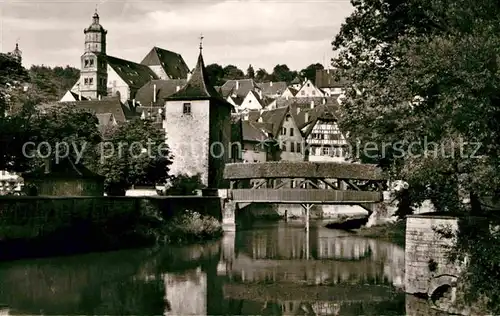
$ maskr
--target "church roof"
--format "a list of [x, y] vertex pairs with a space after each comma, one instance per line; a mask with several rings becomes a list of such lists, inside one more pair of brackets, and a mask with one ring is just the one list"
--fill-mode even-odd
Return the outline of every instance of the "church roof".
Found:
[[[164, 106], [164, 99], [172, 95], [177, 91], [177, 87], [183, 88], [187, 83], [187, 79], [173, 79], [171, 80], [154, 80], [150, 81], [138, 90], [135, 97], [136, 101], [140, 103], [143, 106], [150, 106], [151, 104], [159, 106]], [[153, 102], [154, 85], [156, 85], [156, 103]]]
[[232, 107], [232, 105], [225, 100], [215, 89], [210, 83], [206, 71], [205, 66], [201, 52], [200, 53], [196, 67], [186, 85], [180, 90], [166, 99], [169, 100], [216, 100], [225, 105]]
[[337, 79], [337, 73], [338, 71], [334, 69], [324, 69], [316, 71], [315, 84], [318, 88], [344, 88], [348, 83], [348, 81], [343, 78]]
[[140, 63], [147, 66], [161, 66], [167, 75], [172, 79], [187, 79], [189, 71], [189, 68], [180, 54], [160, 48], [154, 47], [144, 58]]
[[96, 11], [93, 16], [93, 21], [91, 25], [83, 31], [86, 33], [89, 32], [100, 32], [107, 33], [107, 32], [102, 26], [99, 22], [99, 16], [97, 12], [98, 11]]
[[106, 59], [109, 66], [113, 68], [116, 72], [126, 83], [129, 87], [138, 89], [143, 86], [151, 80], [159, 79], [157, 76], [148, 66], [141, 64], [111, 56], [106, 56]]

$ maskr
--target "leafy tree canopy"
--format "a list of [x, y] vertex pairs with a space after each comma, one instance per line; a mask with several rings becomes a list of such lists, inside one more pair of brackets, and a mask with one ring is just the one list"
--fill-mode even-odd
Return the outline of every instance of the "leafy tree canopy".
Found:
[[105, 189], [109, 195], [123, 195], [127, 189], [134, 185], [149, 185], [164, 184], [168, 178], [168, 172], [172, 159], [169, 148], [165, 143], [165, 135], [163, 131], [155, 126], [151, 121], [137, 119], [129, 121], [110, 130], [105, 133], [105, 141], [101, 146], [100, 164], [97, 167], [101, 174], [106, 175], [105, 185]]
[[[496, 1], [481, 1], [474, 3], [467, 1], [420, 0], [400, 1], [377, 0], [373, 1], [353, 0], [354, 12], [347, 19], [332, 44], [339, 54], [333, 64], [341, 70], [340, 74], [355, 84], [348, 89], [341, 111], [341, 128], [349, 133], [349, 139], [360, 154], [359, 159], [380, 164], [392, 177], [406, 180], [410, 184], [408, 194], [412, 206], [429, 198], [439, 211], [465, 212], [472, 214], [485, 214], [486, 210], [479, 200], [485, 197], [497, 197], [500, 190], [499, 150], [500, 134], [500, 115], [499, 98], [500, 78], [498, 73], [500, 50], [500, 7]], [[477, 228], [475, 234], [466, 236], [469, 242], [461, 244], [472, 258], [483, 258], [487, 255], [488, 261], [471, 259], [467, 276], [473, 299], [485, 293], [490, 299], [490, 307], [493, 313], [500, 312], [500, 291], [497, 285], [500, 280], [492, 271], [500, 269], [500, 255], [492, 256], [488, 249], [495, 246], [482, 242], [500, 240], [495, 234], [485, 239]], [[475, 240], [474, 247], [464, 246], [471, 244], [469, 240]], [[464, 203], [464, 198], [470, 198], [470, 203]]]
[[316, 71], [324, 69], [324, 67], [322, 64], [318, 63], [314, 64], [312, 64], [300, 71], [300, 76], [303, 78], [305, 78], [312, 81], [314, 83], [315, 83], [316, 75]]

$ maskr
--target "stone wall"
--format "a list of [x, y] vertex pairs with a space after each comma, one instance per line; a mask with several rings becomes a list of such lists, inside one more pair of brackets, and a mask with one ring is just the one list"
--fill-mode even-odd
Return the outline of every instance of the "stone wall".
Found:
[[458, 228], [458, 217], [437, 215], [416, 215], [408, 216], [406, 222], [405, 276], [405, 292], [412, 294], [425, 294], [431, 296], [436, 289], [442, 286], [455, 286], [456, 280], [460, 273], [460, 265], [456, 264], [450, 263], [447, 256], [449, 250], [455, 243], [454, 234]]

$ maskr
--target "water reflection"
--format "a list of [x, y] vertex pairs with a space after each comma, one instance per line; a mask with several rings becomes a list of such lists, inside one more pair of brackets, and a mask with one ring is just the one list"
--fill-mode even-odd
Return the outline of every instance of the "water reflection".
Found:
[[390, 243], [371, 240], [333, 231], [312, 225], [308, 236], [301, 225], [282, 223], [256, 227], [250, 230], [227, 235], [220, 241], [204, 245], [176, 248], [171, 247], [157, 251], [146, 249], [61, 258], [12, 262], [0, 265], [0, 306], [7, 305], [12, 315], [238, 315], [405, 315], [405, 296], [394, 289], [403, 281], [404, 250]]

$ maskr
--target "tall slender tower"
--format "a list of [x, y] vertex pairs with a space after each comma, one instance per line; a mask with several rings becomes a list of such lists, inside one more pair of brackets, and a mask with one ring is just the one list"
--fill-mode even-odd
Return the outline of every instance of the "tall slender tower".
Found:
[[106, 50], [106, 37], [107, 31], [99, 24], [99, 16], [96, 8], [96, 11], [93, 16], [92, 24], [84, 30], [85, 38], [85, 49], [84, 53], [81, 57], [80, 91], [82, 96], [92, 99], [96, 99], [107, 94], [107, 73]]
[[9, 54], [7, 55], [13, 56], [21, 65], [22, 59], [22, 52], [19, 48], [19, 46], [17, 42], [15, 48], [12, 52], [7, 53]]

